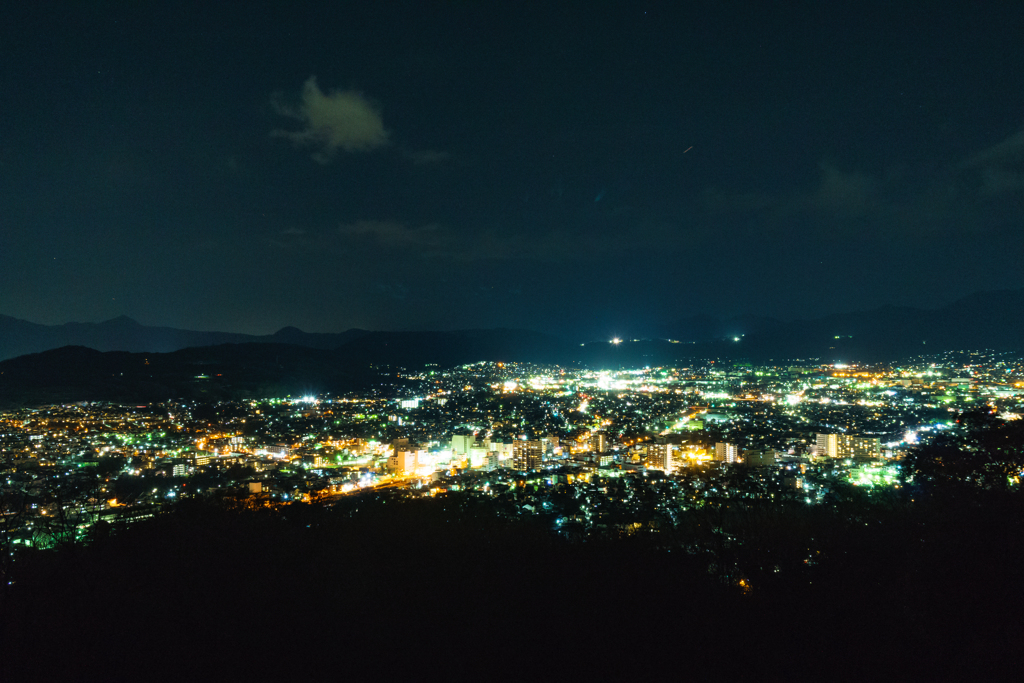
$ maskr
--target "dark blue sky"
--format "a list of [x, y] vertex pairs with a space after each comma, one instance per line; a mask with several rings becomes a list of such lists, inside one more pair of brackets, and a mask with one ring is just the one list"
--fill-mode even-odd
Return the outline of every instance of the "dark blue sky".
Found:
[[435, 2], [411, 3], [237, 3], [17, 3], [0, 26], [0, 313], [45, 323], [96, 321], [127, 313], [145, 324], [264, 333], [292, 324], [306, 330], [524, 327], [568, 334], [643, 334], [665, 322], [698, 313], [770, 315], [789, 319], [891, 304], [937, 306], [977, 290], [1024, 287], [1024, 6], [1020, 3], [767, 3], [753, 11], [744, 3], [513, 3]]

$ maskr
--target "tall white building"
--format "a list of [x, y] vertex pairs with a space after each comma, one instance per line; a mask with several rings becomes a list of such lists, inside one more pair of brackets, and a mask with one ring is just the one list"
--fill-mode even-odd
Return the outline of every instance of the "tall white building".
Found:
[[467, 457], [476, 440], [475, 436], [471, 434], [469, 435], [453, 435], [451, 445], [454, 456], [461, 459]]
[[817, 455], [828, 457], [838, 457], [839, 439], [839, 434], [819, 434], [816, 435]]
[[716, 460], [728, 463], [735, 463], [739, 462], [741, 453], [739, 448], [736, 444], [721, 442], [717, 442], [715, 448]]

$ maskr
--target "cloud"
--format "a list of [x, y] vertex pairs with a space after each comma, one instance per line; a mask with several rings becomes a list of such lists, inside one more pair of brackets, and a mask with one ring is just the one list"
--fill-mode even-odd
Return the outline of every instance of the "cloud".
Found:
[[965, 163], [965, 167], [976, 167], [994, 165], [1014, 164], [1024, 161], [1024, 130], [1016, 132], [1000, 142], [973, 155]]
[[981, 175], [981, 189], [984, 194], [994, 195], [1012, 191], [1024, 190], [1024, 129], [991, 146], [969, 157], [962, 165], [964, 169], [976, 171]]
[[362, 220], [341, 225], [338, 232], [346, 237], [369, 240], [383, 247], [398, 248], [441, 248], [450, 241], [448, 232], [435, 225], [430, 225], [419, 227], [408, 227], [404, 224], [396, 221]]
[[389, 141], [389, 136], [378, 109], [360, 93], [353, 91], [331, 91], [325, 94], [318, 85], [315, 77], [310, 77], [304, 84], [299, 106], [291, 106], [275, 101], [274, 106], [278, 114], [297, 120], [304, 126], [299, 131], [275, 130], [272, 135], [288, 139], [299, 145], [317, 148], [312, 157], [320, 163], [329, 163], [339, 150], [350, 152], [368, 151], [387, 145]]
[[885, 183], [874, 176], [856, 171], [845, 172], [832, 163], [826, 161], [819, 164], [819, 176], [815, 186], [777, 194], [761, 191], [739, 192], [727, 192], [714, 188], [706, 188], [701, 196], [705, 209], [712, 215], [758, 215], [780, 219], [800, 215], [825, 216], [836, 219], [853, 218], [880, 211], [885, 205], [884, 189]]
[[868, 212], [878, 204], [879, 181], [867, 174], [856, 172], [845, 172], [830, 163], [822, 163], [820, 166], [822, 173], [819, 185], [811, 199], [811, 204], [823, 210], [845, 215], [860, 215]]
[[1005, 192], [1011, 192], [1020, 190], [1024, 190], [1024, 170], [1015, 170], [996, 168], [983, 169], [982, 178], [982, 192], [991, 195], [1001, 194]]

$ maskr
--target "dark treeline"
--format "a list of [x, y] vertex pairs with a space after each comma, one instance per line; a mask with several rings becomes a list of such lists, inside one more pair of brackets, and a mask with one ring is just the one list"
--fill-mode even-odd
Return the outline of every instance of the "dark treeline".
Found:
[[902, 487], [873, 492], [837, 485], [826, 504], [810, 506], [748, 500], [686, 510], [674, 524], [650, 524], [624, 535], [586, 538], [554, 533], [541, 517], [508, 518], [501, 500], [455, 492], [436, 499], [406, 499], [401, 492], [361, 494], [327, 506], [297, 505], [250, 511], [236, 499], [185, 501], [174, 511], [124, 529], [95, 528], [92, 542], [18, 555], [2, 605], [2, 680], [65, 680], [305, 676], [360, 677], [557, 677], [639, 678], [656, 674], [768, 679], [982, 678], [1010, 676], [1021, 640], [1024, 591], [1016, 576], [1024, 558], [1024, 501], [1011, 469], [1021, 453], [1021, 425], [981, 413], [962, 417], [963, 428], [909, 457]]

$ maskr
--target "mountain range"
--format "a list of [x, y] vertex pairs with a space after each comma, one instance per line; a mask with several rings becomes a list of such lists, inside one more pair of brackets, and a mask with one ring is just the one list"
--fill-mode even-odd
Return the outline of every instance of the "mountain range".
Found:
[[935, 310], [888, 306], [869, 311], [837, 314], [816, 319], [789, 321], [750, 316], [721, 320], [705, 316], [684, 318], [665, 325], [654, 339], [628, 339], [614, 345], [605, 340], [582, 343], [536, 332], [514, 329], [376, 332], [354, 329], [334, 334], [305, 332], [289, 326], [267, 336], [143, 326], [125, 316], [101, 323], [76, 323], [48, 326], [0, 315], [0, 403], [25, 405], [53, 400], [155, 400], [162, 397], [206, 397], [337, 392], [372, 384], [384, 369], [422, 369], [426, 363], [444, 367], [485, 360], [530, 362], [612, 368], [678, 364], [694, 358], [745, 359], [758, 362], [815, 359], [822, 363], [894, 361], [911, 356], [966, 349], [1024, 351], [1024, 289], [977, 293]]
[[735, 350], [726, 354], [748, 356], [754, 359], [819, 358], [826, 362], [841, 360], [866, 362], [891, 361], [914, 355], [935, 353], [948, 350], [987, 349], [1010, 351], [1024, 350], [1024, 289], [974, 293], [938, 309], [886, 306], [868, 311], [834, 314], [815, 319], [784, 321], [771, 318], [748, 316], [721, 321], [706, 317], [686, 318], [665, 326], [661, 331], [663, 336], [684, 341], [704, 342], [737, 340]]
[[399, 376], [404, 368], [422, 370], [425, 364], [447, 367], [483, 360], [516, 360], [540, 362], [562, 362], [565, 358], [566, 342], [530, 331], [498, 329], [456, 332], [369, 332], [350, 339], [336, 349], [313, 348], [293, 343], [245, 342], [191, 347], [168, 352], [99, 351], [83, 346], [67, 346], [0, 361], [0, 409], [69, 402], [99, 400], [126, 403], [160, 401], [173, 398], [210, 401], [272, 396], [334, 394], [403, 381]]
[[232, 343], [257, 343], [290, 344], [319, 349], [334, 349], [353, 339], [369, 333], [364, 330], [354, 329], [334, 334], [307, 333], [292, 327], [286, 327], [271, 335], [252, 335], [236, 333], [195, 331], [156, 326], [145, 326], [124, 315], [101, 323], [68, 323], [60, 325], [42, 325], [0, 314], [0, 360], [67, 346], [82, 346], [101, 351], [154, 352], [171, 352], [187, 348]]
[[[975, 293], [938, 309], [886, 306], [868, 311], [835, 314], [813, 319], [786, 321], [768, 317], [742, 316], [722, 320], [707, 316], [687, 317], [661, 325], [653, 337], [693, 344], [714, 346], [716, 354], [756, 358], [812, 357], [870, 361], [949, 349], [982, 348], [1016, 350], [1024, 347], [1024, 289]], [[167, 353], [188, 348], [230, 344], [286, 344], [321, 350], [346, 349], [357, 356], [387, 361], [387, 350], [397, 355], [393, 362], [432, 362], [443, 364], [474, 350], [511, 359], [566, 362], [565, 354], [585, 362], [590, 352], [572, 352], [585, 339], [570, 340], [523, 330], [468, 330], [449, 332], [373, 332], [356, 328], [338, 333], [310, 333], [288, 326], [270, 335], [194, 331], [143, 325], [125, 316], [99, 323], [68, 323], [61, 325], [42, 325], [0, 314], [0, 360], [67, 346], [82, 346], [100, 351]]]

